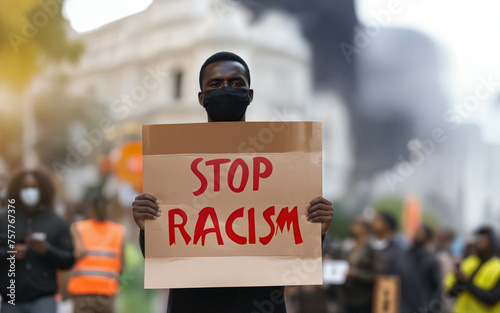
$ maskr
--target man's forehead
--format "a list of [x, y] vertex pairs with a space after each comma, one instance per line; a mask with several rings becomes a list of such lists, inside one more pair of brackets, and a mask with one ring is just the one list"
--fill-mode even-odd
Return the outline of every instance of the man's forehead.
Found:
[[245, 67], [240, 63], [236, 61], [219, 61], [210, 64], [205, 68], [204, 73], [204, 80], [214, 76], [222, 76], [235, 75], [239, 74], [245, 76]]

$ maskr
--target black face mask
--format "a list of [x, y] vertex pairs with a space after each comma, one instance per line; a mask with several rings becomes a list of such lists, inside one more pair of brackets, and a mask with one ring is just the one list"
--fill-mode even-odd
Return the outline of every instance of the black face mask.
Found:
[[203, 105], [206, 110], [208, 115], [212, 121], [241, 121], [245, 114], [247, 106], [249, 105], [250, 101], [248, 90], [239, 88], [225, 87], [213, 89], [204, 92]]

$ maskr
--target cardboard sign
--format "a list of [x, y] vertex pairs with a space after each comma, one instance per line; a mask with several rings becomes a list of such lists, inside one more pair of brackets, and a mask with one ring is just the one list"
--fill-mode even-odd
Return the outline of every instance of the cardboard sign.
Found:
[[388, 276], [385, 275], [376, 277], [374, 292], [374, 298], [373, 313], [399, 313], [400, 286], [400, 280], [398, 276]]
[[223, 122], [197, 124], [143, 125], [143, 190], [159, 198], [162, 215], [155, 220], [145, 220], [145, 288], [182, 288], [205, 287], [299, 285], [322, 283], [321, 249], [321, 224], [308, 222], [305, 216], [308, 202], [322, 194], [322, 124], [315, 122]]
[[333, 285], [341, 285], [345, 283], [349, 269], [349, 263], [345, 260], [328, 260], [323, 262], [323, 279], [325, 283]]

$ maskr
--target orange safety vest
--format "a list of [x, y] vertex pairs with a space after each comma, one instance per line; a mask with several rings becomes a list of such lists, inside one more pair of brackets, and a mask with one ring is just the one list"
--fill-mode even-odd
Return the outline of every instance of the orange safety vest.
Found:
[[68, 286], [68, 291], [74, 295], [101, 295], [112, 296], [117, 293], [119, 286], [119, 274], [121, 267], [121, 261], [122, 245], [124, 237], [124, 226], [108, 221], [100, 222], [90, 219], [89, 220], [81, 221], [75, 223], [76, 228], [81, 236], [85, 253], [83, 257], [77, 261], [71, 271]]

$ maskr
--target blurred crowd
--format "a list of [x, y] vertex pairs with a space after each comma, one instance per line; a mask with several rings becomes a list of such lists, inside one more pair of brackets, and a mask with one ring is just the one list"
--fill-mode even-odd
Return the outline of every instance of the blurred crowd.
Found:
[[52, 177], [48, 171], [40, 169], [34, 170], [20, 170], [13, 173], [6, 183], [0, 196], [0, 292], [2, 299], [0, 312], [67, 313], [118, 312], [125, 313], [140, 312], [149, 313], [158, 311], [156, 307], [162, 299], [157, 290], [144, 290], [144, 261], [137, 242], [137, 236], [126, 235], [126, 227], [130, 233], [131, 228], [111, 221], [112, 201], [104, 197], [98, 188], [89, 192], [80, 206], [68, 207], [61, 215], [55, 207], [56, 190]]
[[[345, 274], [345, 281], [313, 288], [299, 288], [290, 293], [294, 303], [295, 312], [384, 313], [396, 312], [403, 313], [451, 313], [467, 313], [500, 312], [500, 267], [498, 235], [492, 227], [480, 226], [462, 242], [462, 249], [453, 249], [453, 244], [458, 242], [453, 229], [443, 228], [435, 230], [424, 224], [418, 226], [413, 238], [406, 238], [398, 234], [398, 221], [391, 213], [380, 212], [370, 219], [363, 216], [354, 217], [350, 226], [350, 236], [342, 241], [330, 240], [326, 243], [324, 260], [346, 260], [349, 266]], [[459, 254], [453, 253], [455, 250], [463, 251]]]
[[[14, 173], [0, 197], [2, 210], [0, 216], [0, 290], [2, 298], [1, 313], [10, 312], [153, 312], [154, 301], [159, 295], [152, 290], [143, 290], [143, 259], [136, 243], [127, 243], [124, 226], [109, 220], [109, 201], [98, 192], [90, 196], [80, 218], [62, 217], [54, 211], [55, 189], [49, 174], [42, 170], [23, 170]], [[351, 221], [349, 237], [342, 240], [327, 237], [324, 244], [324, 261], [334, 264], [347, 264], [340, 280], [335, 283], [326, 280], [323, 286], [287, 287], [287, 300], [288, 312], [389, 313], [451, 312], [462, 313], [500, 313], [500, 267], [498, 235], [491, 227], [477, 225], [478, 229], [463, 240], [461, 254], [453, 253], [452, 245], [457, 242], [454, 231], [446, 228], [434, 229], [424, 223], [418, 227], [410, 239], [398, 233], [398, 220], [388, 212], [377, 212], [374, 217], [357, 216]], [[64, 311], [61, 305], [65, 299], [71, 306]]]

